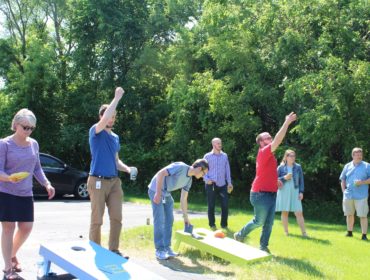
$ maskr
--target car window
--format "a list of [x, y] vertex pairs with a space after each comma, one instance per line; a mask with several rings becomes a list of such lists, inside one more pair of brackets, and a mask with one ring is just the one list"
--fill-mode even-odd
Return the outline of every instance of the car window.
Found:
[[40, 159], [41, 165], [42, 167], [51, 168], [64, 168], [64, 165], [58, 161], [52, 158], [43, 156], [41, 154]]

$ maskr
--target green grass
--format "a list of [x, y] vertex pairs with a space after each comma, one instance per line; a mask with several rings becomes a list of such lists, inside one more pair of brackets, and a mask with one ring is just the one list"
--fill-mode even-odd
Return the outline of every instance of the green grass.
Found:
[[[182, 255], [177, 259], [167, 261], [166, 265], [187, 272], [203, 274], [214, 279], [335, 279], [367, 279], [370, 274], [370, 242], [360, 241], [361, 234], [359, 228], [355, 228], [353, 239], [345, 237], [345, 225], [330, 224], [313, 221], [306, 221], [307, 232], [311, 238], [305, 239], [300, 236], [300, 231], [292, 217], [290, 221], [290, 236], [285, 236], [278, 216], [277, 215], [270, 242], [270, 249], [274, 256], [271, 260], [243, 266], [238, 266], [183, 244], [179, 246], [179, 251]], [[122, 232], [121, 246], [124, 252], [135, 257], [154, 260], [153, 231], [152, 226], [143, 226]], [[238, 214], [229, 216], [229, 229], [228, 236], [232, 237], [233, 232], [239, 229], [253, 217], [249, 214]], [[261, 228], [252, 232], [248, 237], [245, 242], [258, 248]], [[206, 227], [207, 219], [193, 219], [192, 222], [195, 227]], [[184, 228], [182, 222], [176, 222], [173, 230]]]

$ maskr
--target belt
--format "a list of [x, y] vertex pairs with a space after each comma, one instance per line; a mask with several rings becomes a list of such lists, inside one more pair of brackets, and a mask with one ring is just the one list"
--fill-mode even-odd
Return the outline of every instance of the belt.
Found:
[[90, 175], [90, 176], [95, 177], [101, 179], [108, 180], [112, 180], [118, 177], [116, 176], [110, 177], [97, 175], [91, 174]]
[[259, 191], [259, 193], [269, 193], [273, 194], [277, 192], [269, 191]]

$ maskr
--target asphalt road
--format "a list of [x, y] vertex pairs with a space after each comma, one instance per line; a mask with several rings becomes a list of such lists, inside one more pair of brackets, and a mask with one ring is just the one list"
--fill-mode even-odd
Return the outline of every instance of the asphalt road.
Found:
[[[37, 199], [35, 202], [35, 221], [33, 230], [29, 238], [23, 246], [17, 256], [22, 264], [23, 272], [19, 274], [26, 280], [32, 280], [37, 278], [37, 262], [41, 260], [38, 251], [41, 243], [50, 244], [61, 244], [66, 241], [88, 240], [88, 236], [90, 209], [90, 201], [78, 201], [71, 198], [61, 200], [56, 200], [48, 201], [44, 199]], [[165, 279], [187, 280], [189, 279], [200, 280], [215, 279], [202, 274], [197, 274], [184, 271], [174, 270], [164, 263], [172, 260], [160, 263], [154, 260], [153, 261], [130, 258], [130, 260], [149, 269]], [[152, 220], [151, 208], [150, 205], [145, 205], [130, 203], [123, 203], [123, 228], [127, 229], [138, 226], [145, 225], [148, 217]], [[104, 219], [104, 224], [102, 230], [102, 234], [108, 234], [109, 228], [109, 220], [106, 212]], [[52, 264], [51, 270], [59, 275], [66, 273], [58, 267]], [[191, 218], [207, 217], [205, 213], [192, 213]], [[177, 211], [174, 216], [176, 220], [182, 219], [181, 212]], [[0, 267], [4, 267], [3, 259], [1, 257], [0, 262]], [[52, 279], [67, 279], [62, 277]]]

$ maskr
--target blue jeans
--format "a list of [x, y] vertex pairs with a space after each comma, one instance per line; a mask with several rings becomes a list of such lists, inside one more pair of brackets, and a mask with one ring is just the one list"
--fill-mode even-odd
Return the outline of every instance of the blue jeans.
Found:
[[220, 197], [221, 211], [221, 227], [227, 227], [228, 225], [228, 200], [227, 185], [220, 187], [216, 186], [214, 183], [210, 185], [206, 184], [205, 187], [206, 192], [207, 196], [208, 208], [208, 216], [209, 226], [211, 227], [215, 226], [215, 207], [216, 197]]
[[[155, 192], [149, 189], [148, 192], [151, 201], [153, 217], [154, 233], [154, 244], [157, 251], [163, 251], [167, 250], [171, 246], [172, 230], [174, 220], [173, 209], [174, 201], [171, 195], [168, 193], [162, 197], [161, 203], [157, 204], [153, 202]], [[165, 203], [162, 202], [164, 198]]]
[[252, 192], [250, 194], [250, 201], [254, 208], [254, 218], [241, 229], [238, 235], [243, 238], [256, 228], [263, 226], [263, 227], [260, 239], [260, 248], [267, 248], [268, 246], [274, 220], [275, 209], [276, 203], [276, 193]]

